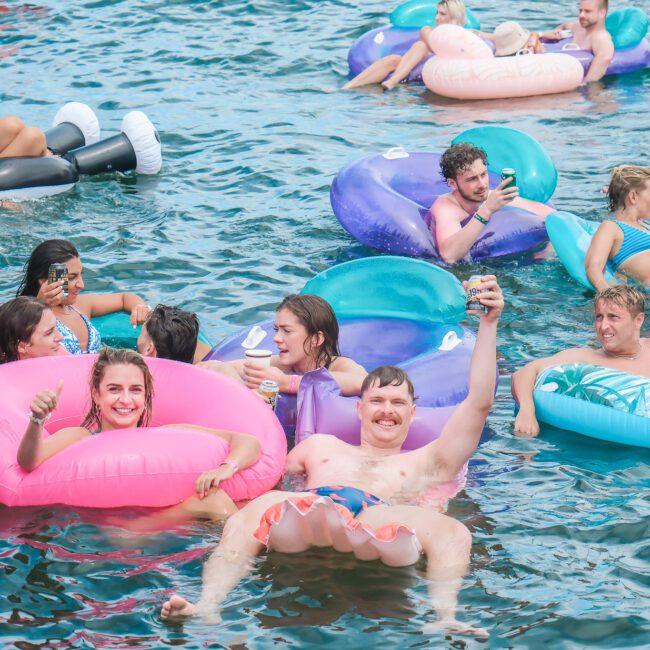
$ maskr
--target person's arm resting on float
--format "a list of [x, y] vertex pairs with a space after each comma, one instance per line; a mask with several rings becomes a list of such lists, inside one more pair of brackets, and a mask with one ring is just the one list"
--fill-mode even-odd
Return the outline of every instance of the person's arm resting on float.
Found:
[[130, 314], [131, 324], [136, 325], [144, 323], [150, 310], [142, 298], [134, 293], [125, 293], [99, 294], [80, 294], [77, 300], [77, 304], [83, 309], [87, 310], [92, 318], [108, 314], [122, 311]]
[[496, 358], [496, 338], [498, 321], [504, 305], [501, 291], [494, 276], [483, 276], [481, 291], [480, 302], [488, 307], [489, 312], [481, 317], [476, 342], [472, 356], [469, 374], [469, 390], [466, 398], [453, 413], [444, 427], [439, 439], [422, 448], [429, 458], [429, 472], [433, 474], [442, 482], [453, 480], [458, 474], [477, 448], [489, 412], [493, 402], [497, 369]]
[[598, 81], [605, 75], [608, 68], [612, 61], [615, 51], [612, 39], [607, 30], [602, 30], [593, 35], [592, 40], [592, 50], [594, 57], [587, 73], [584, 79], [585, 83]]
[[259, 458], [261, 454], [261, 445], [259, 440], [253, 436], [248, 434], [188, 424], [163, 425], [172, 428], [183, 428], [204, 431], [220, 438], [228, 443], [230, 447], [230, 451], [219, 467], [202, 473], [196, 481], [196, 490], [198, 495], [206, 496], [211, 487], [218, 487], [219, 483], [229, 479], [238, 472], [254, 464]]
[[43, 424], [34, 421], [47, 419], [56, 406], [63, 386], [63, 381], [59, 381], [55, 391], [47, 390], [42, 391], [35, 396], [30, 406], [31, 417], [18, 449], [17, 456], [17, 462], [24, 471], [32, 471], [47, 459], [89, 435], [88, 431], [80, 427], [70, 427], [62, 429], [43, 439]]
[[572, 348], [558, 353], [550, 357], [538, 359], [528, 363], [513, 374], [511, 380], [511, 389], [513, 396], [519, 404], [519, 411], [514, 422], [514, 433], [522, 437], [536, 437], [540, 431], [539, 423], [536, 418], [533, 396], [534, 387], [539, 373], [547, 368], [564, 363], [576, 363], [583, 362], [584, 350], [579, 348]]
[[[278, 383], [280, 392], [290, 394], [297, 394], [303, 376], [284, 372], [277, 366], [280, 361], [279, 357], [273, 356], [271, 362], [271, 366], [259, 366], [253, 361], [240, 361], [227, 362], [234, 365], [242, 375], [248, 387], [256, 390], [264, 379], [270, 379]], [[339, 356], [334, 359], [328, 370], [339, 386], [343, 395], [359, 395], [362, 383], [367, 373], [363, 367], [348, 357]]]
[[600, 225], [592, 239], [585, 258], [585, 271], [590, 282], [596, 290], [600, 290], [605, 289], [609, 286], [604, 277], [604, 270], [617, 239], [620, 239], [622, 244], [622, 236], [621, 229], [614, 223], [610, 221], [606, 221]]

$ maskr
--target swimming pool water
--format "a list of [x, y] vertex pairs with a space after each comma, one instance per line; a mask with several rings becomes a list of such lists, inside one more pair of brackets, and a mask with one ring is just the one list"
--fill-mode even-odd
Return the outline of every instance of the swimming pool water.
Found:
[[[650, 73], [644, 71], [560, 96], [464, 104], [435, 97], [417, 85], [384, 94], [377, 88], [343, 93], [347, 49], [359, 34], [382, 23], [393, 6], [379, 1], [309, 0], [211, 1], [43, 0], [44, 10], [1, 16], [2, 114], [15, 113], [44, 128], [64, 101], [81, 100], [96, 108], [107, 136], [114, 133], [128, 110], [144, 110], [161, 131], [164, 167], [159, 177], [103, 176], [83, 180], [73, 192], [3, 212], [0, 221], [0, 298], [8, 300], [17, 286], [22, 265], [37, 242], [50, 237], [72, 238], [82, 252], [88, 291], [131, 289], [156, 302], [179, 305], [199, 312], [204, 329], [214, 341], [269, 314], [280, 297], [331, 265], [375, 253], [354, 242], [339, 226], [329, 207], [328, 187], [337, 170], [353, 158], [399, 145], [412, 150], [442, 150], [463, 129], [494, 122], [528, 131], [544, 144], [559, 168], [556, 205], [595, 220], [606, 216], [601, 189], [613, 165], [627, 161], [648, 165]], [[448, 509], [472, 528], [474, 539], [472, 570], [460, 595], [459, 618], [491, 630], [488, 643], [423, 635], [420, 628], [431, 616], [422, 566], [396, 570], [318, 549], [295, 557], [272, 554], [257, 561], [253, 575], [231, 594], [219, 629], [196, 621], [180, 626], [164, 626], [158, 618], [159, 605], [171, 592], [198, 595], [202, 562], [220, 535], [220, 527], [201, 523], [144, 535], [109, 525], [106, 513], [58, 507], [0, 510], [0, 645], [19, 648], [160, 647], [175, 645], [188, 648], [359, 647], [646, 647], [650, 638], [650, 451], [613, 446], [546, 428], [538, 440], [514, 439], [508, 374], [527, 359], [592, 340], [590, 297], [571, 281], [556, 258], [483, 264], [478, 270], [497, 272], [509, 302], [500, 331], [501, 382], [489, 424], [497, 434], [481, 447], [467, 487]], [[492, 4], [481, 0], [471, 4], [486, 28], [510, 17], [530, 26], [550, 27], [575, 14], [576, 1]], [[459, 266], [452, 271], [463, 279], [476, 269]]]

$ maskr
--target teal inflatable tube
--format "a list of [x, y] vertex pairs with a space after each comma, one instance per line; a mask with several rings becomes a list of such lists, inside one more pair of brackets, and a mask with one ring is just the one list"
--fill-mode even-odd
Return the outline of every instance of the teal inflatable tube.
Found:
[[424, 261], [396, 256], [384, 256], [360, 259], [341, 264], [322, 272], [306, 283], [301, 293], [319, 295], [330, 303], [335, 313], [350, 318], [397, 318], [421, 322], [440, 323], [457, 323], [466, 318], [465, 305], [465, 293], [460, 282], [451, 273]]
[[650, 22], [647, 15], [642, 9], [635, 7], [626, 7], [614, 11], [609, 14], [606, 19], [606, 29], [610, 34], [616, 50], [632, 48], [638, 46], [642, 40], [647, 34]]
[[499, 175], [503, 168], [515, 168], [517, 186], [522, 197], [544, 203], [550, 199], [556, 189], [558, 177], [557, 170], [551, 158], [538, 141], [529, 135], [516, 129], [498, 126], [484, 126], [467, 130], [453, 139], [452, 144], [469, 143], [484, 150], [488, 158], [488, 169]]
[[[125, 312], [116, 312], [91, 319], [93, 324], [97, 328], [101, 336], [102, 343], [111, 347], [136, 349], [137, 339], [141, 330], [141, 326], [134, 327], [130, 322], [130, 315]], [[199, 333], [199, 340], [212, 347], [212, 345], [203, 334]]]
[[[390, 15], [390, 20], [392, 25], [399, 28], [418, 29], [424, 26], [435, 26], [435, 19], [437, 10], [438, 0], [411, 0], [398, 6]], [[480, 23], [476, 16], [467, 6], [465, 11], [466, 19], [465, 28], [480, 29]]]
[[[583, 219], [571, 213], [563, 211], [558, 211], [548, 216], [545, 223], [547, 232], [560, 260], [571, 277], [585, 288], [595, 290], [588, 279], [585, 269], [585, 258], [593, 236], [600, 224], [596, 222]], [[609, 262], [604, 270], [605, 279], [610, 285], [619, 282], [613, 271], [613, 266]]]
[[553, 426], [594, 438], [615, 443], [650, 448], [650, 379], [631, 375], [613, 369], [584, 364], [567, 364], [547, 369], [539, 375], [533, 395], [537, 420]]

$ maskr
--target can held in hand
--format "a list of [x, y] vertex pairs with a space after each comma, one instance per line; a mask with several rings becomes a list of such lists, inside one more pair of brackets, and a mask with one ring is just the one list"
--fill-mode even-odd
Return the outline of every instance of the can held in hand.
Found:
[[516, 187], [517, 182], [516, 179], [516, 173], [514, 169], [510, 168], [503, 168], [501, 172], [501, 177], [503, 181], [508, 178], [512, 178], [512, 181], [506, 186], [507, 188]]
[[468, 281], [467, 290], [466, 311], [481, 314], [486, 314], [488, 310], [487, 306], [484, 305], [479, 302], [479, 294], [483, 292], [478, 289], [482, 281], [482, 276], [478, 275], [472, 275]]
[[62, 281], [63, 297], [68, 297], [68, 271], [66, 263], [54, 263], [49, 266], [48, 273], [48, 284], [52, 284], [58, 281]]
[[572, 38], [573, 34], [572, 30], [568, 29], [563, 29], [565, 30], [560, 30], [560, 37], [561, 39], [565, 39]]
[[267, 401], [274, 411], [276, 409], [279, 390], [279, 384], [275, 381], [266, 379], [268, 380], [263, 380], [258, 389], [258, 393]]

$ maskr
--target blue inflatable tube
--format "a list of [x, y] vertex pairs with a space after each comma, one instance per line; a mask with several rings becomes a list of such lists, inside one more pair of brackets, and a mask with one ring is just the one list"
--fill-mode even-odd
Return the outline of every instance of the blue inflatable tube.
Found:
[[[454, 409], [467, 394], [469, 366], [475, 341], [475, 334], [458, 324], [465, 315], [465, 295], [458, 280], [446, 271], [425, 262], [403, 258], [380, 257], [357, 260], [329, 269], [307, 283], [301, 292], [319, 295], [330, 302], [339, 320], [341, 353], [352, 358], [369, 370], [387, 364], [402, 366], [411, 375], [418, 398], [417, 416], [405, 444], [406, 449], [416, 448], [436, 438]], [[296, 442], [314, 433], [330, 433], [352, 443], [359, 441], [359, 423], [356, 411], [356, 397], [344, 397], [327, 371], [323, 369], [306, 374], [301, 382], [298, 396], [282, 396], [278, 403], [278, 416], [289, 436], [295, 431]], [[216, 346], [207, 358], [229, 360], [243, 357], [242, 343], [249, 331], [249, 326]], [[273, 338], [273, 319], [257, 323], [267, 334], [259, 346], [277, 352]]]
[[[331, 187], [330, 198], [334, 213], [346, 230], [363, 244], [392, 254], [425, 257], [441, 261], [431, 229], [430, 205], [441, 195], [450, 189], [439, 173], [440, 154], [391, 150], [383, 154], [375, 154], [353, 162], [338, 173]], [[541, 246], [548, 240], [543, 218], [522, 209], [506, 207], [493, 215], [479, 238], [470, 251], [469, 260], [474, 262], [484, 259], [521, 253]], [[490, 184], [493, 188], [501, 181], [495, 174], [490, 174]]]
[[[562, 210], [548, 216], [546, 220], [547, 232], [560, 260], [571, 277], [585, 288], [595, 290], [586, 275], [585, 264], [585, 258], [593, 237], [600, 223], [583, 219], [571, 213]], [[614, 284], [621, 281], [614, 274], [612, 263], [607, 263], [604, 272], [605, 279], [608, 284]]]
[[[92, 323], [98, 330], [102, 339], [102, 343], [111, 347], [136, 349], [137, 339], [141, 331], [142, 325], [134, 327], [130, 321], [130, 314], [123, 312], [115, 312], [102, 316], [92, 318]], [[207, 345], [212, 346], [211, 342], [199, 331], [199, 340]]]
[[604, 367], [579, 364], [567, 364], [544, 370], [538, 378], [533, 394], [537, 420], [556, 427], [609, 442], [650, 448], [650, 379], [631, 375]]

